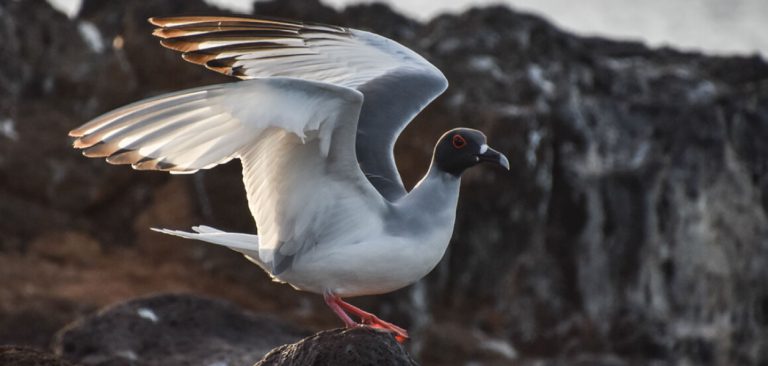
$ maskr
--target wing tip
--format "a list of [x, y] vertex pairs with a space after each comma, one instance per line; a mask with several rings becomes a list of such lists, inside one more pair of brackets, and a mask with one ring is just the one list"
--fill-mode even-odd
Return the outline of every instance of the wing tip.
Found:
[[207, 54], [192, 52], [186, 52], [181, 55], [182, 59], [188, 62], [199, 65], [205, 65], [207, 62], [215, 59], [216, 55]]
[[206, 68], [223, 74], [229, 76], [235, 76], [237, 71], [242, 67], [233, 66], [237, 60], [233, 58], [215, 59], [215, 58], [202, 63]]
[[147, 19], [149, 23], [156, 26], [167, 27], [199, 23], [222, 22], [238, 22], [261, 23], [269, 23], [290, 25], [297, 26], [302, 23], [293, 20], [267, 17], [264, 16], [260, 17], [226, 16], [212, 16], [201, 15], [197, 16], [193, 15], [187, 16], [154, 16]]
[[169, 38], [166, 35], [165, 29], [163, 28], [155, 28], [152, 33], [152, 36], [163, 39]]
[[93, 145], [88, 143], [84, 142], [82, 138], [77, 138], [72, 144], [73, 148], [78, 149], [84, 149], [89, 147]]
[[108, 156], [109, 155], [102, 152], [97, 150], [92, 150], [89, 148], [87, 148], [82, 150], [82, 155], [89, 158], [104, 158]]
[[185, 41], [177, 39], [161, 39], [160, 44], [164, 47], [173, 50], [181, 52], [188, 52], [195, 51], [199, 49], [199, 45], [197, 43]]
[[86, 130], [81, 127], [83, 126], [76, 128], [69, 131], [68, 134], [69, 137], [73, 137], [78, 138], [84, 136]]

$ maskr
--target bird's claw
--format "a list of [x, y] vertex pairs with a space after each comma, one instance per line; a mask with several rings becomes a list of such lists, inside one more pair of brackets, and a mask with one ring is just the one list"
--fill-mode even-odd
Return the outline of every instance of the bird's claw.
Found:
[[[408, 333], [405, 329], [383, 320], [372, 314], [343, 301], [331, 292], [328, 291], [324, 293], [324, 299], [326, 303], [344, 322], [348, 329], [357, 326], [365, 326], [386, 331], [394, 334], [395, 339], [402, 344], [409, 338]], [[346, 311], [348, 311], [356, 315], [361, 319], [360, 325], [350, 318]]]
[[370, 314], [369, 316], [362, 317], [361, 320], [362, 325], [371, 327], [377, 329], [385, 330], [393, 334], [397, 342], [403, 344], [409, 337], [408, 332], [404, 329], [398, 326], [380, 319], [374, 315]]

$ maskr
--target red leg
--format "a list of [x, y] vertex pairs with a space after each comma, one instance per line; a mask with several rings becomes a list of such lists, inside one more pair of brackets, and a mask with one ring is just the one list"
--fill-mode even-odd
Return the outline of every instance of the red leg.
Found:
[[324, 292], [324, 299], [326, 303], [334, 312], [344, 322], [346, 327], [350, 328], [358, 325], [355, 321], [351, 319], [347, 313], [343, 310], [339, 304], [340, 299], [336, 296], [328, 292]]
[[398, 342], [402, 343], [409, 338], [407, 331], [404, 329], [391, 323], [384, 321], [373, 314], [365, 311], [353, 305], [348, 303], [337, 297], [337, 302], [340, 307], [345, 310], [360, 317], [363, 324], [376, 328], [386, 330], [394, 333]]

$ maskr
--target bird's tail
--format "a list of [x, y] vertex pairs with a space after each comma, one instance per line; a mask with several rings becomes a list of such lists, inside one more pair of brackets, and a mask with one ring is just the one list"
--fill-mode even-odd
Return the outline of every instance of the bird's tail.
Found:
[[210, 227], [201, 225], [192, 227], [193, 232], [166, 229], [152, 228], [153, 231], [189, 239], [199, 240], [227, 247], [243, 254], [250, 260], [264, 268], [264, 263], [260, 260], [259, 253], [259, 239], [258, 235], [239, 233], [226, 232]]

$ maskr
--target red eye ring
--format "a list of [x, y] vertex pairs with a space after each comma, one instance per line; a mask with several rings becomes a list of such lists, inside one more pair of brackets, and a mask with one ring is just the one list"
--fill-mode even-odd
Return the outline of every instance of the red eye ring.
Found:
[[464, 148], [467, 144], [467, 143], [464, 137], [458, 134], [455, 135], [454, 134], [451, 141], [454, 148], [459, 149]]

